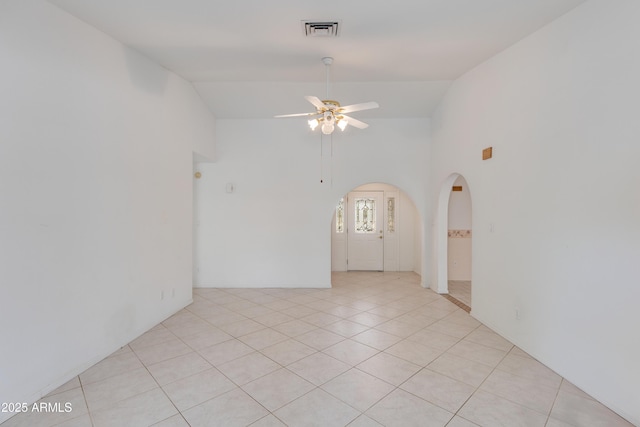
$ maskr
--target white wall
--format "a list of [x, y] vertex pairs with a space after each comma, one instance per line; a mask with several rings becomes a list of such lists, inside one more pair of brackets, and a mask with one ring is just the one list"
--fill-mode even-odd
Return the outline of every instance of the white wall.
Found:
[[187, 304], [191, 299], [191, 183], [192, 149], [207, 155], [213, 154], [214, 122], [190, 84], [43, 0], [5, 0], [0, 3], [0, 231], [0, 402], [31, 402], [52, 390]]
[[[432, 275], [428, 264], [431, 260], [433, 236], [431, 234], [433, 230], [433, 223], [431, 219], [427, 221], [416, 221], [414, 245], [414, 264], [414, 272], [421, 276], [421, 282], [424, 287], [431, 287], [435, 291], [437, 287], [435, 282], [431, 284], [431, 279]], [[429, 235], [425, 234], [425, 230], [429, 230]], [[428, 250], [427, 257], [423, 254]]]
[[447, 252], [448, 260], [448, 280], [461, 281], [472, 281], [472, 259], [471, 255], [472, 251], [472, 238], [468, 237], [449, 237], [448, 240]]
[[[591, 0], [458, 79], [452, 86], [434, 119], [433, 178], [436, 189], [453, 171], [463, 174], [473, 191], [473, 315], [634, 423], [640, 426], [640, 370], [636, 369], [640, 354], [638, 334], [640, 290], [638, 286], [640, 243], [640, 200], [637, 188], [640, 183], [640, 121], [638, 117], [640, 93], [640, 25], [640, 2], [633, 0]], [[494, 159], [481, 161], [483, 147], [494, 146]], [[520, 321], [515, 319], [515, 308], [520, 309]]]
[[[309, 130], [304, 120], [218, 120], [217, 125], [217, 163], [197, 165], [204, 176], [196, 183], [199, 223], [196, 285], [237, 287], [241, 286], [330, 287], [331, 259], [331, 236], [329, 229], [337, 200], [349, 191], [364, 182], [385, 182], [403, 189], [415, 203], [421, 218], [429, 218], [427, 206], [428, 169], [425, 165], [429, 158], [429, 121], [425, 119], [385, 120], [367, 120], [371, 126], [366, 131], [348, 127], [344, 134], [337, 130], [333, 137], [333, 155], [329, 138], [323, 138], [324, 164], [320, 160], [320, 134]], [[235, 183], [236, 191], [230, 194], [225, 192], [225, 183]], [[321, 168], [324, 180], [320, 184]]]
[[421, 264], [415, 261], [421, 258], [422, 247], [421, 243], [422, 239], [420, 222], [421, 218], [412, 200], [403, 192], [400, 191], [396, 209], [398, 211], [397, 228], [399, 235], [399, 271], [414, 271], [421, 275]]

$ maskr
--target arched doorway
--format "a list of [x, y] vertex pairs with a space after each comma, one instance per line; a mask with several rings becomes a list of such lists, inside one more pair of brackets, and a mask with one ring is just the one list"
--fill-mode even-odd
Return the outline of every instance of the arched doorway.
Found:
[[471, 308], [471, 264], [472, 246], [471, 199], [468, 185], [464, 177], [458, 176], [453, 183], [449, 199], [447, 229], [448, 236], [447, 261], [448, 287], [449, 295]]
[[436, 235], [436, 274], [437, 292], [443, 294], [449, 294], [471, 308], [471, 292], [472, 274], [471, 267], [472, 245], [471, 198], [468, 184], [462, 175], [454, 173], [445, 180], [441, 188], [438, 203]]
[[339, 200], [331, 222], [331, 272], [360, 271], [412, 271], [421, 275], [422, 243], [422, 229], [418, 210], [409, 196], [400, 189], [392, 185], [379, 183], [370, 183], [355, 188]]

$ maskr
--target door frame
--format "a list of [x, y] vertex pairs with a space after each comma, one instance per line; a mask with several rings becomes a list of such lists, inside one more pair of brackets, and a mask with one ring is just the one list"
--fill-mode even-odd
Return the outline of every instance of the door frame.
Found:
[[[347, 238], [347, 226], [348, 216], [347, 209], [349, 194], [355, 192], [383, 192], [383, 201], [382, 205], [384, 230], [383, 271], [391, 272], [400, 270], [401, 261], [400, 252], [401, 235], [403, 231], [402, 212], [404, 203], [410, 203], [414, 206], [412, 199], [399, 188], [391, 184], [379, 183], [372, 183], [359, 186], [344, 194], [337, 202], [332, 213], [331, 226], [331, 271], [342, 272], [349, 271], [347, 264], [348, 243]], [[336, 210], [343, 199], [344, 232], [336, 232]], [[394, 211], [394, 229], [390, 232], [388, 220], [388, 202], [393, 197]], [[416, 215], [420, 215], [419, 211], [415, 208]], [[422, 250], [423, 241], [421, 236], [422, 245], [418, 250]], [[420, 258], [422, 263], [422, 255]]]
[[[387, 216], [384, 208], [385, 196], [385, 192], [381, 190], [374, 190], [364, 191], [357, 190], [348, 193], [346, 198], [347, 204], [346, 237], [347, 271], [385, 271], [385, 225]], [[377, 206], [375, 206], [376, 224], [374, 232], [361, 234], [355, 232], [355, 199], [360, 197], [369, 198], [375, 198]], [[358, 236], [360, 241], [369, 241], [371, 245], [376, 245], [375, 252], [380, 251], [379, 256], [376, 254], [375, 260], [376, 264], [380, 266], [380, 269], [375, 268], [371, 269], [351, 269], [349, 263], [350, 258], [353, 266], [354, 255], [351, 251], [355, 250], [355, 241]], [[379, 238], [383, 242], [378, 242]]]
[[[440, 188], [437, 211], [435, 233], [436, 259], [435, 266], [436, 292], [442, 294], [448, 294], [448, 233], [449, 211], [449, 200], [454, 182], [461, 176], [469, 186], [468, 180], [462, 174], [456, 173], [451, 173], [444, 181]], [[472, 244], [471, 260], [475, 259], [473, 252], [474, 245]], [[473, 284], [473, 262], [472, 260], [471, 279]], [[472, 194], [470, 190], [470, 198]]]

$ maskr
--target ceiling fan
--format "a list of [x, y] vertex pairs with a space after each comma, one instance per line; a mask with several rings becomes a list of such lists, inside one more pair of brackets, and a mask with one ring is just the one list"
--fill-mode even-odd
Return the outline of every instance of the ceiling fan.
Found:
[[[342, 107], [339, 102], [327, 99], [322, 100], [314, 96], [305, 96], [305, 99], [311, 103], [316, 108], [316, 112], [306, 113], [300, 113], [274, 116], [277, 118], [294, 117], [300, 117], [305, 116], [309, 117], [318, 116], [307, 121], [312, 131], [315, 130], [320, 124], [322, 133], [327, 135], [333, 133], [336, 125], [343, 131], [349, 124], [360, 129], [368, 128], [368, 124], [347, 115], [345, 114], [380, 107], [376, 102], [369, 102], [350, 105]], [[325, 64], [326, 70], [327, 98], [329, 97], [329, 68], [333, 62], [333, 58], [326, 57], [321, 60]]]

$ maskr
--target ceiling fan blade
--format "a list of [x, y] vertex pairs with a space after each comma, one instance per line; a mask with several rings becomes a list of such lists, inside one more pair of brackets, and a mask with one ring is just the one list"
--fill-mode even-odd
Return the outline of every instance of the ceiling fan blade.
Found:
[[326, 107], [324, 103], [318, 98], [314, 96], [305, 96], [305, 99], [315, 106], [318, 110], [325, 109]]
[[344, 113], [349, 113], [357, 111], [365, 110], [370, 109], [379, 108], [379, 107], [378, 103], [374, 102], [367, 102], [365, 103], [355, 104], [342, 107], [339, 110], [339, 112]]
[[310, 116], [317, 115], [320, 113], [314, 112], [310, 113], [298, 113], [294, 114], [280, 115], [274, 116], [274, 118], [280, 118], [293, 117]]
[[346, 120], [349, 126], [350, 125], [360, 129], [364, 129], [368, 127], [369, 125], [361, 121], [345, 115], [342, 115], [342, 119], [340, 120]]

